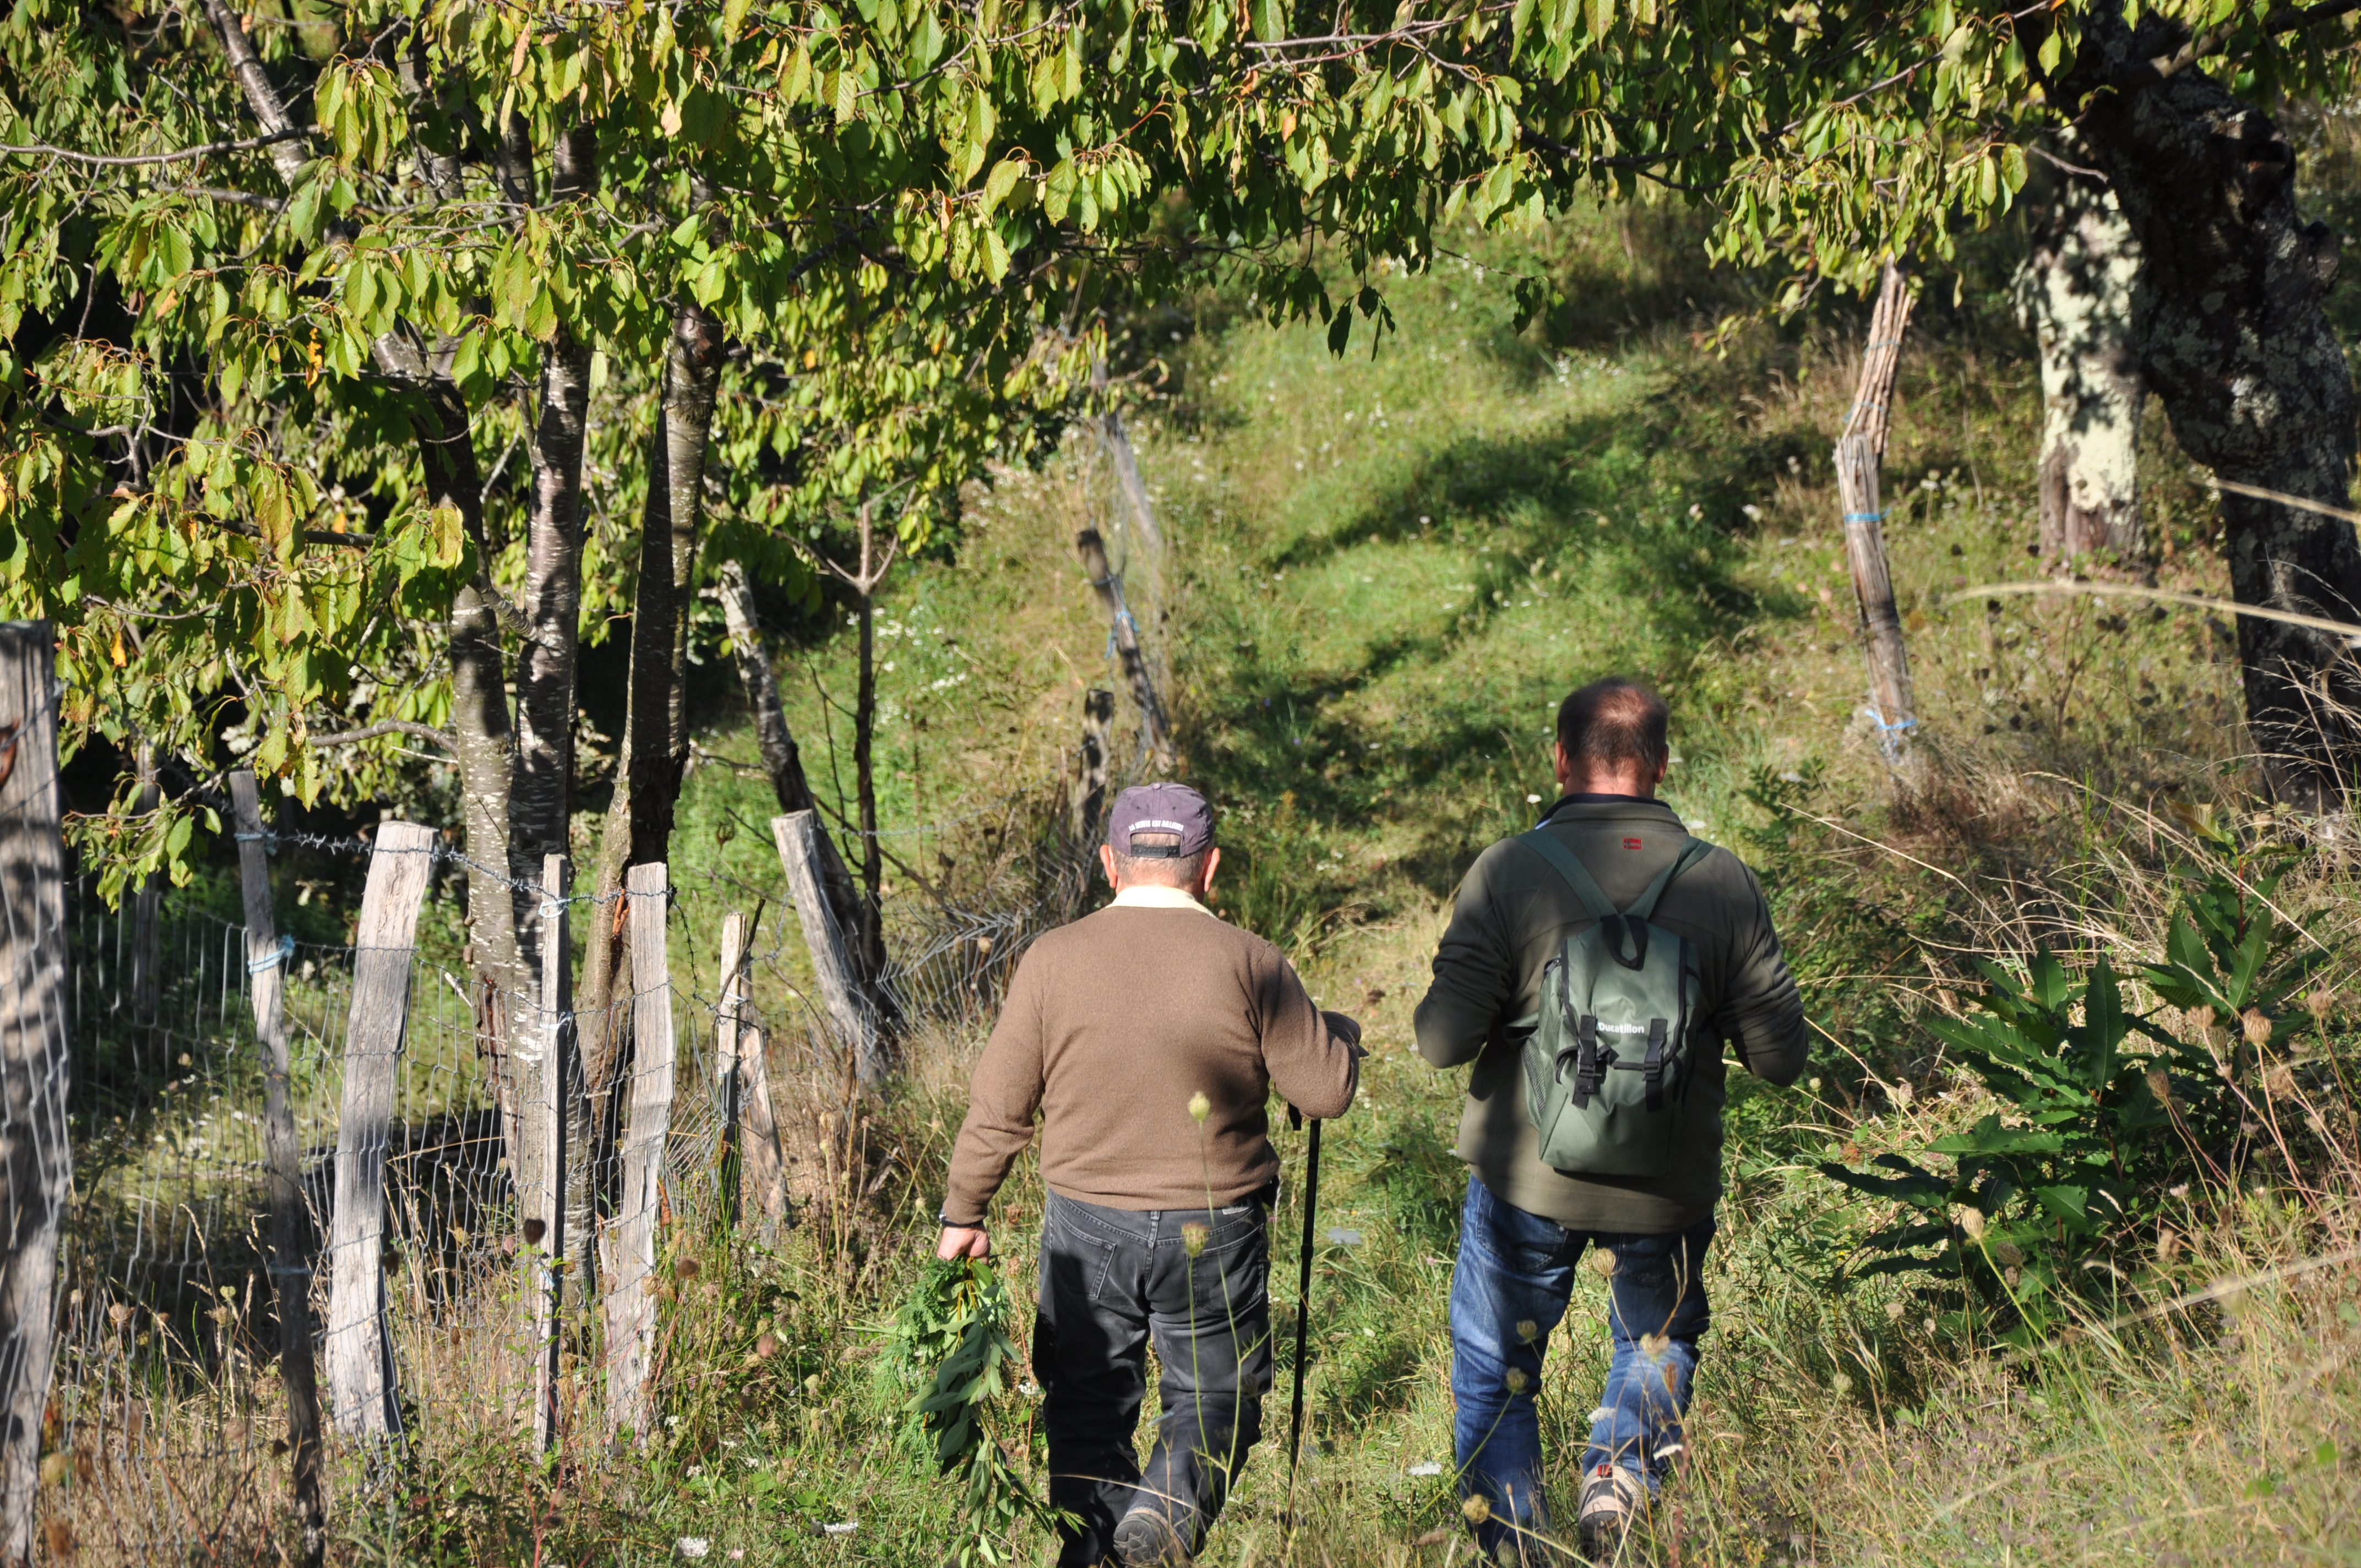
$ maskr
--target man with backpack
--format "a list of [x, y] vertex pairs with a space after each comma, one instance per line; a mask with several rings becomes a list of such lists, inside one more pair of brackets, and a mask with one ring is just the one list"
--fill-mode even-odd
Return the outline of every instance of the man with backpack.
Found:
[[1702, 1271], [1719, 1196], [1725, 1038], [1755, 1075], [1784, 1086], [1806, 1064], [1806, 1020], [1758, 883], [1735, 855], [1690, 838], [1675, 812], [1653, 797], [1668, 764], [1666, 705], [1647, 688], [1618, 677], [1576, 690], [1559, 708], [1554, 762], [1561, 795], [1534, 829], [1490, 846], [1466, 875], [1415, 1019], [1417, 1050], [1437, 1069], [1475, 1062], [1456, 1152], [1472, 1168], [1450, 1304], [1459, 1486], [1483, 1551], [1505, 1562], [1548, 1562], [1554, 1540], [1535, 1407], [1546, 1340], [1565, 1311], [1576, 1265], [1587, 1248], [1610, 1285], [1611, 1363], [1585, 1455], [1576, 1523], [1585, 1552], [1603, 1562], [1646, 1509], [1683, 1444], [1682, 1421], [1708, 1311]]
[[[1039, 938], [1024, 955], [972, 1080], [969, 1109], [951, 1154], [938, 1255], [988, 1257], [987, 1209], [1039, 1123], [1043, 1212], [1033, 1367], [1042, 1387], [1051, 1504], [1071, 1517], [1061, 1531], [1060, 1568], [1186, 1563], [1200, 1549], [1260, 1430], [1260, 1399], [1272, 1379], [1267, 1224], [1279, 1169], [1267, 1124], [1272, 1089], [1310, 1117], [1341, 1116], [1357, 1089], [1360, 1027], [1350, 1016], [1316, 1008], [1286, 958], [1268, 942], [1218, 918], [1203, 905], [1220, 863], [1210, 805], [1191, 787], [1162, 782], [1124, 789], [1112, 809], [1100, 861], [1115, 895], [1110, 906]], [[1133, 1447], [1150, 1343], [1160, 1365], [1162, 1420], [1144, 1475]]]

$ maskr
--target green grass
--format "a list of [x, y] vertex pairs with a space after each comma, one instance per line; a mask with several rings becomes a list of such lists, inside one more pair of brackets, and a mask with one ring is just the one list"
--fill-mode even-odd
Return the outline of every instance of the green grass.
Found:
[[[922, 878], [978, 906], [1027, 898], [1091, 686], [1116, 689], [1125, 747], [1135, 731], [1071, 537], [1087, 521], [1110, 529], [1181, 725], [1183, 769], [1223, 812], [1224, 912], [1288, 948], [1317, 996], [1371, 1025], [1363, 1099], [1330, 1130], [1321, 1227], [1362, 1234], [1320, 1251], [1301, 1531], [1281, 1530], [1286, 1376], [1210, 1563], [1443, 1564], [1464, 1551], [1450, 1480], [1407, 1472], [1450, 1457], [1446, 1296], [1463, 1173], [1449, 1151], [1464, 1084], [1409, 1053], [1409, 1022], [1456, 878], [1481, 846], [1532, 821], [1555, 701], [1608, 672], [1649, 679], [1673, 701], [1676, 760], [1664, 793], [1701, 835], [1735, 847], [1762, 871], [1819, 1035], [1808, 1083], [1785, 1092], [1734, 1081], [1726, 1201], [1687, 1470], [1635, 1561], [1713, 1563], [2349, 1562], [2361, 1492], [2361, 1291], [2348, 1265], [2017, 1354], [1938, 1332], [1906, 1282], [1830, 1283], [1887, 1215], [1817, 1174], [1818, 1160], [1916, 1148], [1991, 1107], [1947, 1068], [1918, 1016], [1971, 989], [1968, 959], [2058, 946], [2154, 953], [2179, 868], [2169, 799], [2252, 805], [2229, 645], [2205, 618], [2052, 598], [1949, 601], [1970, 586], [2029, 577], [2037, 378], [1995, 289], [1921, 313], [1885, 457], [1889, 537], [1935, 785], [1897, 802], [1857, 712], [1864, 686], [1827, 453], [1852, 390], [1844, 319], [1702, 341], [1739, 284], [1696, 276], [1683, 219], [1646, 211], [1565, 223], [1530, 257], [1493, 246], [1389, 288], [1400, 334], [1333, 359], [1317, 330], [1269, 330], [1233, 301], [1207, 301], [1180, 342], [1156, 329], [1173, 394], [1135, 424], [1170, 549], [1159, 565], [1125, 529], [1105, 461], [1080, 438], [1044, 468], [974, 492], [957, 546], [901, 570], [883, 605], [881, 775], [896, 918], [912, 920]], [[355, 1560], [529, 1563], [580, 1563], [676, 1561], [686, 1538], [750, 1563], [939, 1563], [956, 1531], [954, 1497], [928, 1475], [899, 1411], [912, 1390], [884, 1349], [895, 1306], [917, 1279], [978, 1027], [929, 1030], [890, 1101], [852, 1124], [824, 1121], [831, 1088], [782, 1053], [801, 1192], [859, 1190], [769, 1251], [684, 1216], [666, 1246], [701, 1266], [670, 1287], [665, 1431], [646, 1456], [613, 1461], [585, 1433], [557, 1490], [497, 1433], [430, 1442], [405, 1493], [353, 1531]], [[770, 795], [736, 705], [716, 697], [674, 842], [683, 931], [768, 895], [757, 1002], [790, 1019], [807, 975], [764, 828]], [[2152, 1301], [2352, 1245], [2351, 1163], [2246, 1191], [2193, 1187], [2176, 1202], [2172, 1245], [2125, 1252], [2125, 1289]], [[818, 788], [851, 784], [847, 719], [852, 640], [840, 622], [788, 625], [780, 676]], [[1587, 1275], [1549, 1361], [1543, 1404], [1562, 1508], [1605, 1359], [1601, 1280]], [[2144, 478], [2168, 586], [2223, 594], [2203, 493], [2154, 418]], [[2331, 985], [2351, 995], [2356, 946], [2342, 850], [2323, 846], [2289, 888], [2340, 956]], [[1028, 1157], [1003, 1197], [997, 1234], [1021, 1302], [1041, 1190]], [[1503, 264], [1553, 268], [1570, 302], [1539, 330], [1513, 334]], [[1275, 1234], [1275, 1327], [1292, 1336], [1293, 1210]], [[712, 937], [688, 935], [677, 959], [709, 991]], [[1011, 1397], [1001, 1432], [1025, 1453], [1033, 1411]], [[2329, 1141], [2351, 1148], [2350, 1107], [2325, 1104]]]

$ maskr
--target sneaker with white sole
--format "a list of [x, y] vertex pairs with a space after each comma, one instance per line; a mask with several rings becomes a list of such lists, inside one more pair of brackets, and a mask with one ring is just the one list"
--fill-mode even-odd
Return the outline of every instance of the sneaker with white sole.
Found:
[[1185, 1568], [1192, 1560], [1186, 1543], [1160, 1513], [1151, 1508], [1137, 1508], [1126, 1514], [1116, 1526], [1113, 1539], [1115, 1555], [1125, 1568]]
[[1651, 1497], [1646, 1482], [1636, 1471], [1603, 1462], [1586, 1474], [1580, 1492], [1577, 1522], [1583, 1553], [1597, 1563], [1613, 1561], [1631, 1526], [1646, 1512]]

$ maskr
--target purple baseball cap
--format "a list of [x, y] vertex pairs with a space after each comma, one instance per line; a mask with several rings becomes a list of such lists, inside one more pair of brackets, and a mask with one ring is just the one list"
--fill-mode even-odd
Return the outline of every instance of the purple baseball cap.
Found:
[[[1182, 784], [1162, 782], [1126, 788], [1120, 793], [1108, 817], [1106, 842], [1117, 854], [1145, 858], [1185, 858], [1203, 851], [1213, 843], [1213, 816], [1209, 804], [1198, 791]], [[1178, 845], [1170, 847], [1160, 844], [1133, 847], [1134, 835], [1178, 836]]]

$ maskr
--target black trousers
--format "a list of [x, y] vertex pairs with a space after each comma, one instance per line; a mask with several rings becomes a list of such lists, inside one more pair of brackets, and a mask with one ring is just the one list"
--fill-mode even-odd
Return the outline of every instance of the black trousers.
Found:
[[[1063, 1533], [1060, 1568], [1093, 1568], [1111, 1557], [1114, 1528], [1126, 1514], [1144, 1508], [1161, 1513], [1191, 1552], [1197, 1552], [1260, 1431], [1260, 1408], [1272, 1378], [1268, 1277], [1267, 1203], [1257, 1200], [1213, 1211], [1125, 1211], [1049, 1194], [1044, 1221], [1033, 1364], [1044, 1393], [1043, 1416], [1050, 1463], [1049, 1500], [1080, 1520]], [[1145, 1389], [1146, 1351], [1151, 1335], [1161, 1367], [1162, 1414], [1152, 1455], [1143, 1475], [1132, 1446]]]

